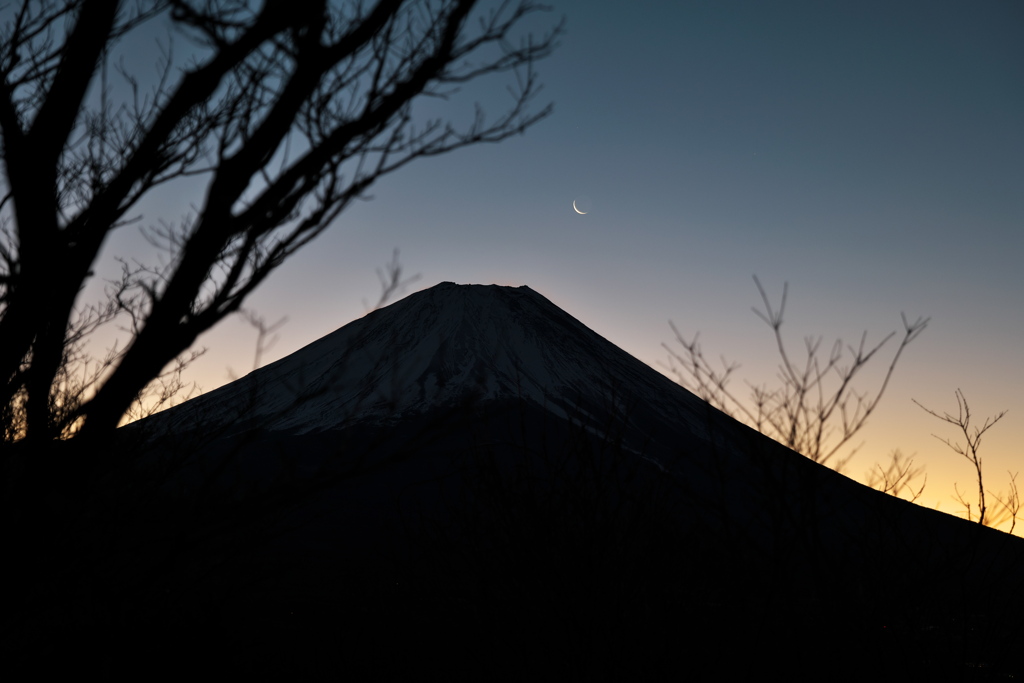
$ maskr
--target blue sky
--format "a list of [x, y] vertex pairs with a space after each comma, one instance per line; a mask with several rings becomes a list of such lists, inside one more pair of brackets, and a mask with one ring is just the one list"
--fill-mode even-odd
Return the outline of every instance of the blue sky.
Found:
[[[857, 478], [895, 446], [917, 457], [930, 474], [922, 502], [953, 513], [953, 484], [972, 489], [971, 466], [930, 435], [958, 436], [912, 404], [912, 397], [937, 410], [955, 410], [954, 389], [963, 389], [977, 417], [1010, 411], [985, 438], [983, 453], [989, 488], [1004, 490], [1007, 472], [1024, 465], [1024, 363], [1024, 281], [1019, 264], [1024, 247], [1024, 5], [1015, 1], [708, 2], [553, 0], [553, 12], [530, 22], [539, 30], [566, 18], [566, 32], [555, 55], [537, 65], [544, 87], [537, 105], [554, 102], [554, 113], [522, 136], [419, 161], [378, 182], [368, 200], [343, 213], [332, 230], [282, 267], [252, 298], [249, 306], [270, 321], [288, 317], [264, 362], [286, 355], [364, 313], [377, 294], [375, 271], [398, 247], [407, 272], [421, 274], [407, 293], [442, 281], [528, 285], [624, 349], [659, 369], [672, 336], [670, 318], [686, 336], [700, 331], [706, 353], [743, 363], [735, 381], [771, 382], [776, 362], [770, 330], [749, 310], [760, 301], [751, 276], [757, 275], [777, 301], [785, 281], [791, 286], [785, 329], [795, 352], [806, 334], [854, 342], [868, 329], [870, 342], [901, 328], [900, 315], [931, 317], [929, 328], [907, 351], [847, 473]], [[194, 366], [192, 377], [207, 391], [252, 368], [256, 334], [235, 318], [200, 340], [210, 351]], [[474, 85], [428, 111], [464, 121], [475, 100], [494, 115], [509, 104], [505, 77]], [[176, 219], [202, 197], [178, 191], [140, 206], [146, 223]], [[127, 233], [111, 244], [108, 256], [139, 243]], [[570, 203], [586, 195], [593, 211], [580, 217]], [[139, 64], [156, 57], [151, 42], [137, 46]], [[869, 373], [860, 388], [869, 392], [881, 377]]]

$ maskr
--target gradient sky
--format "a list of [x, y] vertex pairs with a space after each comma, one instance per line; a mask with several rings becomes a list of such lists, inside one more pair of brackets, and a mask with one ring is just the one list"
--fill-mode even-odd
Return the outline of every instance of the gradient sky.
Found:
[[[953, 483], [969, 493], [975, 489], [971, 465], [932, 436], [957, 438], [956, 432], [912, 404], [912, 397], [937, 410], [956, 410], [955, 389], [962, 388], [977, 419], [1010, 411], [985, 437], [982, 452], [988, 488], [1005, 490], [1008, 470], [1024, 469], [1024, 363], [1024, 275], [1024, 3], [1008, 1], [712, 2], [553, 0], [553, 12], [530, 24], [539, 29], [567, 18], [561, 47], [538, 67], [545, 86], [537, 106], [553, 101], [555, 113], [520, 137], [417, 162], [378, 182], [371, 196], [342, 215], [333, 229], [281, 268], [248, 303], [269, 322], [288, 317], [264, 362], [282, 357], [363, 314], [379, 293], [374, 267], [384, 266], [397, 246], [407, 272], [421, 275], [406, 294], [442, 281], [528, 285], [628, 352], [664, 372], [670, 318], [687, 337], [699, 331], [706, 353], [742, 363], [734, 384], [771, 382], [777, 361], [770, 329], [749, 310], [761, 301], [751, 278], [756, 273], [777, 303], [785, 281], [791, 288], [784, 332], [797, 353], [806, 334], [856, 342], [865, 329], [870, 343], [901, 327], [900, 313], [932, 318], [927, 331], [907, 349], [878, 411], [862, 433], [863, 449], [844, 471], [857, 479], [897, 446], [927, 466], [928, 482], [921, 503], [954, 513]], [[208, 391], [252, 369], [257, 335], [236, 317], [200, 340], [209, 350], [189, 376]], [[508, 105], [507, 77], [475, 85], [430, 110], [464, 121], [475, 99], [494, 115]], [[202, 197], [176, 193], [140, 205], [146, 224], [176, 220]], [[138, 239], [127, 233], [112, 241], [106, 255], [128, 255]], [[151, 40], [132, 47], [139, 64], [156, 57]], [[875, 391], [881, 374], [868, 372], [859, 389]], [[592, 212], [578, 216], [570, 203], [588, 197]], [[881, 372], [897, 346], [884, 347], [874, 369]]]

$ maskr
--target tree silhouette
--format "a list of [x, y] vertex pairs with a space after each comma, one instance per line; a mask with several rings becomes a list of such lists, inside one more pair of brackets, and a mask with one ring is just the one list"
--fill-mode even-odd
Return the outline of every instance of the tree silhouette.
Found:
[[[72, 434], [85, 440], [108, 437], [149, 387], [166, 398], [180, 388], [176, 371], [189, 361], [188, 351], [199, 336], [236, 310], [276, 267], [327, 229], [337, 216], [382, 176], [416, 159], [519, 134], [552, 111], [533, 104], [540, 86], [532, 65], [553, 50], [562, 25], [534, 38], [520, 28], [540, 7], [527, 0], [483, 6], [476, 0], [380, 0], [373, 2], [198, 0], [25, 0], [7, 9], [0, 37], [0, 120], [4, 184], [0, 196], [0, 375], [4, 380], [0, 408], [5, 442], [45, 443]], [[78, 301], [109, 236], [131, 220], [130, 211], [154, 189], [188, 175], [207, 182], [201, 202], [181, 225], [151, 229], [146, 236], [168, 254], [162, 266], [123, 261], [122, 278], [108, 288], [106, 302], [88, 308]], [[466, 82], [502, 72], [513, 76], [511, 104], [496, 118], [486, 118], [479, 104], [468, 127], [417, 116], [413, 105], [427, 98], [445, 98]], [[125, 37], [160, 26], [165, 21], [168, 38], [158, 64], [160, 76], [150, 92], [113, 54]], [[100, 326], [120, 316], [129, 320], [129, 343], [86, 365], [83, 342]], [[189, 60], [183, 65], [170, 49], [171, 36], [189, 43]], [[112, 96], [114, 78], [131, 94], [119, 104]]]
[[[781, 332], [787, 300], [788, 284], [784, 285], [781, 303], [775, 309], [758, 278], [753, 276], [764, 306], [764, 312], [754, 307], [753, 312], [772, 329], [780, 361], [777, 374], [778, 388], [750, 385], [750, 401], [745, 401], [728, 387], [732, 374], [739, 366], [722, 359], [723, 369], [718, 371], [704, 355], [697, 334], [689, 341], [670, 323], [682, 353], [663, 343], [669, 355], [669, 368], [676, 376], [678, 382], [721, 411], [746, 423], [757, 430], [814, 461], [840, 471], [854, 454], [856, 448], [842, 458], [839, 453], [863, 427], [880, 402], [904, 349], [926, 329], [929, 319], [920, 317], [911, 323], [902, 315], [904, 334], [875, 393], [859, 393], [852, 384], [858, 375], [896, 333], [892, 332], [868, 349], [866, 330], [857, 347], [846, 345], [847, 359], [842, 341], [837, 339], [826, 357], [820, 354], [822, 338], [804, 337], [804, 362], [791, 355]], [[881, 478], [887, 490], [902, 490], [919, 471], [912, 468], [894, 453], [892, 462]]]
[[[1016, 482], [1017, 473], [1009, 472], [1010, 484], [1008, 493], [1001, 494], [988, 491], [989, 495], [994, 498], [998, 506], [995, 514], [988, 514], [992, 511], [986, 500], [986, 490], [983, 478], [982, 459], [979, 452], [983, 435], [1006, 415], [1005, 410], [993, 417], [987, 417], [981, 427], [975, 425], [972, 433], [971, 428], [971, 413], [966, 397], [959, 388], [955, 392], [959, 411], [956, 416], [948, 412], [939, 413], [925, 406], [915, 399], [912, 400], [927, 413], [959, 429], [965, 438], [966, 446], [952, 440], [933, 435], [956, 453], [970, 462], [974, 468], [978, 487], [977, 514], [977, 523], [988, 526], [999, 526], [1008, 520], [1010, 522], [1009, 533], [1013, 533], [1021, 504]], [[969, 522], [973, 520], [972, 506], [954, 484], [955, 499], [964, 506]]]

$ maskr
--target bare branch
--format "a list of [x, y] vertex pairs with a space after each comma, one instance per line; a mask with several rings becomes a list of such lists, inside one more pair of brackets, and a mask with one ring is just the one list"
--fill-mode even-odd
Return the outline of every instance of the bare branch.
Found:
[[[111, 432], [153, 381], [157, 404], [181, 387], [174, 380], [196, 338], [235, 310], [286, 259], [328, 229], [337, 216], [381, 177], [415, 160], [518, 134], [552, 112], [550, 106], [533, 106], [540, 86], [533, 64], [552, 52], [562, 31], [561, 23], [539, 38], [516, 35], [527, 17], [547, 9], [528, 0], [481, 8], [478, 0], [350, 2], [209, 2], [198, 0], [23, 0], [0, 31], [0, 119], [6, 187], [0, 189], [0, 210], [10, 217], [10, 239], [0, 245], [0, 361], [6, 434], [24, 432], [13, 423], [38, 424], [40, 439], [54, 438], [68, 420], [54, 417], [54, 395], [68, 364], [86, 362], [62, 351], [69, 340], [88, 337], [96, 327], [71, 324], [76, 300], [110, 232], [127, 224], [128, 210], [157, 186], [180, 177], [205, 177], [209, 183], [202, 202], [181, 225], [160, 224], [144, 233], [165, 251], [162, 263], [126, 266], [108, 301], [129, 336], [86, 390], [74, 389], [61, 413], [75, 422], [78, 436]], [[478, 104], [466, 126], [419, 116], [416, 101], [447, 97], [465, 82], [503, 73], [510, 79], [511, 100], [489, 121]], [[113, 46], [140, 25], [164, 21], [169, 37], [159, 44], [158, 81], [145, 93], [129, 67], [116, 59]], [[174, 38], [191, 42], [188, 63], [176, 58]], [[111, 74], [121, 78], [127, 97], [115, 102]], [[389, 287], [404, 285], [396, 268]]]
[[1021, 498], [1017, 487], [1016, 480], [1019, 472], [1009, 472], [1009, 489], [1006, 494], [989, 492], [989, 494], [999, 507], [998, 513], [990, 516], [989, 525], [997, 527], [1007, 522], [1011, 522], [1007, 532], [1012, 534], [1020, 514], [1021, 506]]
[[887, 466], [883, 468], [881, 464], [877, 463], [867, 476], [867, 485], [880, 491], [898, 497], [906, 493], [906, 501], [915, 502], [921, 496], [927, 483], [927, 474], [918, 488], [910, 483], [923, 474], [925, 469], [923, 465], [914, 467], [914, 457], [907, 458], [898, 448], [890, 453], [890, 460]]
[[[933, 434], [934, 437], [946, 444], [949, 448], [969, 461], [975, 469], [978, 492], [978, 524], [990, 525], [991, 521], [987, 515], [986, 491], [983, 481], [982, 461], [979, 451], [983, 434], [1005, 416], [1005, 410], [994, 417], [988, 417], [980, 428], [975, 426], [972, 433], [970, 424], [971, 414], [968, 403], [962, 391], [958, 388], [955, 392], [959, 411], [956, 416], [945, 412], [941, 414], [912, 399], [914, 403], [931, 415], [958, 428], [965, 438], [966, 446]], [[965, 502], [961, 494], [957, 491], [956, 499], [967, 507], [968, 519], [971, 519], [971, 506]], [[1012, 486], [1015, 495], [1015, 482]], [[1013, 514], [1015, 519], [1016, 509]]]

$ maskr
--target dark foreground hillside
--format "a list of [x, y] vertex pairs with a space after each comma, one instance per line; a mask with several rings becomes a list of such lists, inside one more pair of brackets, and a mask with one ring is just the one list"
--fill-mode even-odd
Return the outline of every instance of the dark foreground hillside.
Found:
[[[837, 542], [780, 522], [777, 535], [753, 538], [737, 519], [693, 498], [661, 470], [624, 459], [615, 444], [569, 425], [560, 434], [550, 426], [547, 438], [528, 446], [471, 445], [478, 437], [466, 436], [463, 450], [424, 446], [446, 476], [412, 496], [397, 496], [390, 511], [335, 500], [372, 484], [373, 472], [323, 470], [248, 494], [211, 487], [207, 493], [176, 496], [166, 488], [108, 473], [84, 495], [77, 489], [38, 491], [25, 505], [14, 539], [8, 525], [5, 556], [16, 567], [4, 595], [4, 669], [28, 675], [102, 673], [109, 678], [176, 677], [193, 674], [376, 679], [393, 676], [443, 675], [447, 679], [621, 680], [626, 679], [736, 680], [778, 674], [789, 680], [1008, 680], [1024, 672], [1020, 540], [924, 510], [931, 524], [919, 522], [920, 510], [880, 495], [876, 533]], [[319, 501], [300, 513], [290, 512], [295, 501]], [[407, 480], [428, 481], [421, 470]]]

